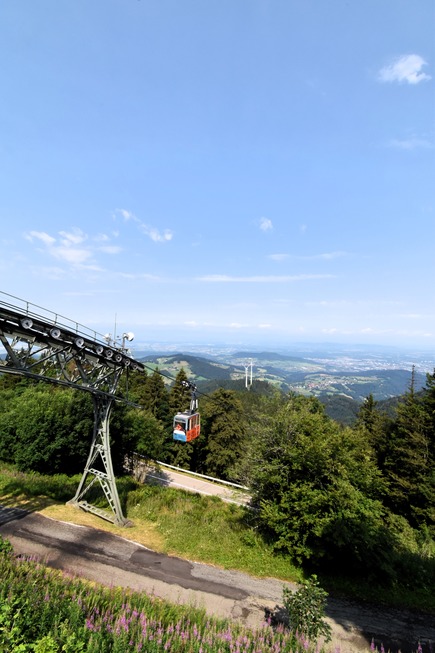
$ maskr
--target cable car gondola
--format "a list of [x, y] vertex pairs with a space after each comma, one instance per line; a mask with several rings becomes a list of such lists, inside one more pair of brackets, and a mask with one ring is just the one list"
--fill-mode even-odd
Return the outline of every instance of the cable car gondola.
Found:
[[190, 411], [182, 412], [176, 414], [173, 421], [173, 439], [176, 441], [185, 442], [189, 442], [196, 438], [200, 435], [200, 415], [198, 411], [198, 402], [196, 394], [196, 386], [184, 380], [182, 384], [191, 388], [191, 396]]

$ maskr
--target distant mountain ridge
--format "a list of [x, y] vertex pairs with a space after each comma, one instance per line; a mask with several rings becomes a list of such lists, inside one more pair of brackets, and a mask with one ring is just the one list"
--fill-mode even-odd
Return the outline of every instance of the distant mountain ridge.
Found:
[[[401, 395], [408, 390], [411, 380], [411, 371], [406, 369], [374, 368], [352, 370], [346, 369], [344, 364], [335, 363], [294, 356], [282, 355], [275, 352], [246, 352], [237, 351], [214, 356], [198, 356], [191, 353], [151, 354], [140, 359], [152, 369], [156, 367], [170, 379], [174, 379], [182, 367], [189, 378], [199, 384], [212, 381], [223, 382], [227, 388], [235, 381], [240, 388], [240, 382], [249, 374], [252, 360], [253, 379], [265, 381], [286, 392], [291, 391], [319, 397], [345, 397], [360, 403], [371, 393], [377, 401], [384, 400]], [[416, 391], [425, 385], [426, 376], [420, 372], [415, 372], [414, 378]], [[367, 364], [373, 365], [373, 361], [368, 359]]]

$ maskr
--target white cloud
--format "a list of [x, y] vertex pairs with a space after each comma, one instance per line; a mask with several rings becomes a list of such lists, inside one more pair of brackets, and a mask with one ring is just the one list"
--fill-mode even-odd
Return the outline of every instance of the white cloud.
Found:
[[414, 54], [404, 55], [397, 58], [379, 71], [378, 79], [382, 82], [405, 82], [414, 85], [427, 80], [431, 79], [431, 76], [423, 72], [422, 69], [427, 63], [421, 56]]
[[327, 252], [319, 254], [307, 255], [292, 255], [292, 258], [300, 260], [332, 260], [350, 255], [343, 251], [334, 251], [332, 252]]
[[278, 261], [282, 261], [288, 258], [290, 256], [287, 254], [273, 254], [268, 256], [271, 260]]
[[94, 261], [93, 251], [91, 247], [87, 246], [81, 246], [88, 238], [86, 234], [79, 229], [74, 229], [70, 231], [59, 231], [57, 237], [49, 235], [45, 232], [31, 231], [25, 234], [25, 238], [31, 242], [38, 241], [44, 245], [44, 253], [49, 256], [57, 260], [65, 263], [71, 266], [85, 268], [89, 270], [99, 270]]
[[395, 148], [406, 150], [423, 149], [432, 149], [435, 145], [427, 139], [412, 138], [400, 140], [398, 139], [394, 139], [389, 142], [389, 146]]
[[276, 276], [272, 275], [243, 277], [235, 277], [228, 275], [220, 275], [207, 275], [197, 278], [198, 281], [216, 283], [222, 282], [223, 283], [232, 283], [236, 282], [241, 283], [283, 283], [316, 279], [322, 279], [335, 278], [335, 275], [325, 274], [306, 274], [296, 275]]
[[117, 209], [116, 212], [120, 213], [126, 222], [127, 221], [132, 220], [137, 221], [139, 221], [138, 220], [135, 215], [131, 212], [124, 209]]
[[65, 247], [69, 247], [71, 244], [76, 245], [80, 244], [88, 238], [80, 229], [76, 228], [71, 232], [60, 231], [59, 234], [62, 238], [62, 243]]
[[172, 240], [173, 236], [173, 232], [168, 229], [164, 229], [163, 233], [157, 228], [149, 225], [145, 223], [141, 220], [133, 213], [125, 209], [116, 209], [115, 214], [120, 214], [125, 221], [131, 221], [137, 224], [140, 231], [147, 236], [154, 242], [167, 242]]
[[71, 265], [82, 265], [91, 259], [92, 255], [89, 249], [82, 247], [76, 247], [75, 245], [85, 240], [85, 235], [80, 230], [74, 231], [71, 234], [64, 231], [58, 232], [62, 238], [58, 239], [44, 232], [38, 231], [31, 231], [27, 234], [25, 234], [25, 238], [31, 242], [38, 240], [45, 245], [45, 252], [57, 260], [62, 261]]
[[260, 229], [263, 231], [269, 231], [273, 229], [273, 225], [271, 220], [268, 218], [262, 217], [260, 220]]
[[145, 235], [149, 236], [152, 241], [157, 242], [166, 242], [172, 240], [173, 234], [171, 231], [167, 229], [162, 233], [156, 228], [142, 223], [140, 225], [140, 229]]
[[26, 234], [25, 233], [25, 238], [30, 241], [34, 239], [40, 240], [42, 242], [48, 247], [53, 244], [54, 244], [56, 239], [44, 232], [32, 231]]
[[59, 260], [61, 260], [73, 265], [80, 265], [85, 263], [92, 258], [92, 254], [89, 250], [81, 248], [69, 247], [62, 246], [58, 247], [50, 247], [49, 252], [52, 256]]

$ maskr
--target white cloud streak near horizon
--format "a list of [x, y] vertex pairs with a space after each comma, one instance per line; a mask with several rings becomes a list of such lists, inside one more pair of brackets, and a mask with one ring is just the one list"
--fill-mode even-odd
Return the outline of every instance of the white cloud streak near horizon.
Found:
[[198, 281], [216, 283], [222, 282], [223, 283], [282, 283], [300, 281], [315, 279], [327, 279], [336, 278], [335, 275], [327, 274], [307, 274], [293, 275], [275, 276], [271, 275], [259, 276], [240, 277], [215, 274], [217, 275], [207, 275], [195, 278]]

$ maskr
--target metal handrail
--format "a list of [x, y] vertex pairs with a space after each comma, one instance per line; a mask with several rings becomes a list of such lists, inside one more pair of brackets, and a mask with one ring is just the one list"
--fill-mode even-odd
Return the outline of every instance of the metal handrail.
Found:
[[[64, 316], [27, 301], [4, 292], [0, 290], [0, 305], [12, 310], [17, 309], [23, 311], [27, 316], [35, 319], [48, 320], [56, 327], [62, 327], [69, 331], [79, 335], [84, 336], [107, 346], [107, 338], [102, 334]], [[3, 296], [20, 303], [14, 304], [3, 300]], [[111, 342], [110, 346], [114, 347], [118, 346], [116, 342]], [[43, 312], [36, 312], [34, 309]]]
[[[150, 461], [160, 466], [166, 467], [172, 469], [176, 471], [208, 480], [214, 482], [218, 484], [222, 484], [234, 487], [242, 490], [249, 491], [248, 487], [238, 484], [213, 477], [205, 475], [181, 468], [160, 461], [156, 460], [154, 461]], [[131, 452], [133, 455], [143, 459], [149, 460], [147, 457], [137, 453], [138, 452]]]

